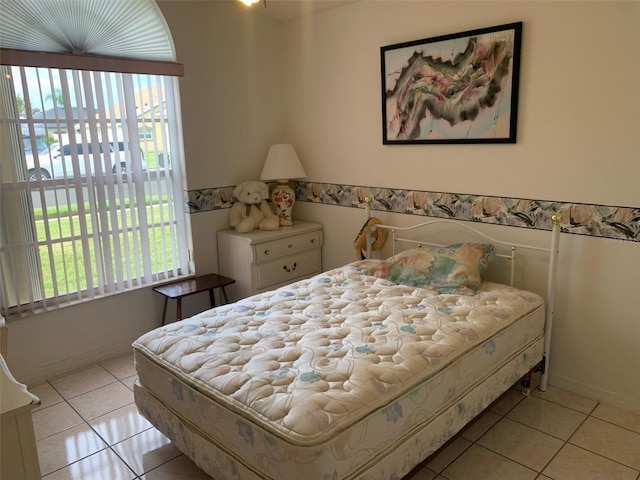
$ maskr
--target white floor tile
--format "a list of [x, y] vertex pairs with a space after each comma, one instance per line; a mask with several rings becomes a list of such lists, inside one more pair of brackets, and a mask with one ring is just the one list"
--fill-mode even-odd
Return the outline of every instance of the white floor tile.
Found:
[[85, 458], [51, 474], [43, 477], [43, 480], [132, 480], [137, 477], [117, 455], [110, 450], [106, 449]]
[[[593, 400], [549, 386], [547, 392], [534, 391], [530, 397], [524, 397], [518, 389], [512, 389], [446, 447], [431, 458], [424, 468], [413, 475], [413, 480], [640, 480], [640, 413], [600, 404]], [[32, 412], [41, 468], [44, 480], [184, 480], [211, 480], [195, 464], [180, 452], [138, 412], [133, 400], [133, 384], [137, 378], [132, 355], [125, 355], [30, 388], [42, 400], [42, 406]]]
[[619, 464], [613, 461], [585, 450], [579, 447], [570, 444], [566, 444], [543, 472], [546, 475], [556, 480], [637, 480], [639, 472]]
[[108, 447], [106, 443], [85, 423], [81, 425], [68, 429], [37, 442], [37, 449], [39, 462], [42, 476], [62, 468], [70, 464], [95, 453]]
[[528, 397], [507, 414], [507, 417], [563, 440], [567, 440], [577, 429], [587, 416], [587, 415], [576, 411], [536, 397]]
[[76, 372], [50, 380], [49, 382], [66, 400], [74, 397], [117, 381], [118, 380], [100, 365], [95, 365]]
[[468, 448], [472, 445], [472, 442], [460, 437], [454, 440], [448, 445], [433, 456], [426, 465], [427, 468], [435, 472], [440, 473], [457, 458]]
[[559, 439], [505, 417], [479, 439], [478, 444], [518, 462], [530, 468], [539, 472], [543, 469], [562, 446], [564, 442]]
[[595, 409], [598, 404], [598, 402], [580, 395], [575, 394], [549, 385], [546, 392], [542, 392], [537, 389], [532, 392], [532, 395], [561, 405], [583, 413], [589, 414]]
[[40, 440], [49, 436], [63, 431], [69, 428], [83, 424], [83, 420], [73, 408], [67, 402], [62, 402], [40, 410], [33, 412], [32, 417], [35, 437], [36, 441]]
[[601, 404], [593, 411], [593, 416], [600, 419], [634, 431], [640, 434], [640, 410], [636, 410], [636, 411], [620, 408], [605, 404]]
[[211, 480], [211, 477], [209, 476], [200, 469], [189, 459], [186, 456], [182, 455], [147, 473], [141, 477], [141, 480], [183, 480], [187, 479], [192, 480]]
[[96, 418], [88, 422], [101, 437], [111, 445], [118, 443], [152, 427], [150, 423], [139, 414], [135, 404], [131, 404]]
[[102, 362], [101, 361], [100, 365], [112, 374], [112, 375], [121, 380], [136, 374], [135, 366], [134, 364], [133, 353], [108, 361]]
[[146, 473], [171, 460], [181, 455], [181, 452], [161, 433], [156, 428], [152, 428], [127, 439], [120, 443], [116, 444], [113, 448], [124, 461], [139, 475]]
[[134, 403], [133, 392], [120, 382], [116, 382], [75, 397], [68, 401], [75, 410], [86, 420], [90, 420], [115, 410], [119, 408]]
[[462, 430], [461, 436], [466, 439], [472, 441], [476, 441], [503, 417], [490, 411], [489, 411], [482, 414], [470, 424]]
[[136, 376], [138, 375], [134, 375], [129, 377], [128, 377], [121, 380], [122, 383], [129, 388], [132, 392], [134, 387], [133, 386], [138, 377]]
[[460, 456], [455, 462], [442, 472], [442, 475], [449, 480], [476, 480], [480, 479], [485, 480], [534, 480], [537, 475], [537, 472], [515, 462], [485, 448], [477, 445], [473, 445]]
[[588, 418], [575, 434], [570, 438], [570, 443], [611, 459], [636, 470], [640, 470], [640, 434], [595, 418]]
[[411, 480], [434, 480], [438, 478], [438, 475], [437, 473], [431, 471], [426, 468], [423, 468], [414, 474], [411, 478]]
[[499, 415], [505, 415], [517, 405], [523, 401], [526, 398], [518, 388], [512, 388], [507, 392], [492, 405], [489, 410]]
[[29, 391], [40, 399], [41, 403], [39, 407], [36, 408], [32, 411], [36, 411], [53, 405], [64, 401], [61, 395], [47, 382], [31, 387], [29, 387]]

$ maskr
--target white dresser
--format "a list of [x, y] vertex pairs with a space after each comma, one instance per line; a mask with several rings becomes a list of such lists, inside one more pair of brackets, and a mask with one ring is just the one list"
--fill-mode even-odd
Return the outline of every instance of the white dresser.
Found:
[[36, 446], [31, 410], [40, 405], [40, 400], [28, 391], [26, 386], [16, 381], [10, 372], [2, 355], [0, 356], [0, 478], [10, 480], [41, 480], [40, 469]]
[[321, 251], [323, 243], [322, 224], [296, 221], [293, 226], [281, 227], [276, 231], [263, 231], [257, 230], [247, 233], [239, 233], [232, 229], [217, 232], [219, 268], [221, 275], [234, 279], [236, 283], [227, 287], [230, 299], [234, 301], [261, 292], [273, 289], [322, 272], [322, 258]]

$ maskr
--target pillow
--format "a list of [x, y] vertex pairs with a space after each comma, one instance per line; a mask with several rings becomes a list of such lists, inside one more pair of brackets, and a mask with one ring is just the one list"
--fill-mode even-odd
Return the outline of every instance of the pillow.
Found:
[[377, 267], [371, 267], [362, 273], [383, 278], [398, 283], [411, 286], [432, 288], [440, 293], [450, 293], [473, 294], [481, 282], [481, 274], [485, 272], [496, 252], [491, 244], [458, 243], [439, 248], [419, 248], [407, 250], [391, 257]]

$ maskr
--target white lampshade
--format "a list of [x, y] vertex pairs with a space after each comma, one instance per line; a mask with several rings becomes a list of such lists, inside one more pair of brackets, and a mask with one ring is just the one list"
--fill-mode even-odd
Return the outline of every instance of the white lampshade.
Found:
[[306, 178], [306, 173], [292, 145], [288, 144], [275, 144], [270, 147], [260, 178], [261, 181], [276, 180], [286, 180], [291, 179]]
[[306, 178], [306, 174], [292, 145], [288, 144], [275, 144], [270, 147], [261, 175], [260, 180], [264, 181], [277, 180], [277, 184], [272, 191], [271, 198], [276, 209], [279, 220], [281, 226], [289, 226], [293, 225], [292, 213], [293, 205], [295, 201], [295, 193], [288, 183], [288, 179], [293, 179]]

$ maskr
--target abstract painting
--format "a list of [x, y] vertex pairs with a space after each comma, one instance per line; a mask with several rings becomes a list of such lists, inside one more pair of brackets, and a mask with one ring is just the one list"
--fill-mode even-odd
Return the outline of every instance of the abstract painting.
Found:
[[381, 47], [383, 144], [472, 143], [516, 143], [520, 55], [522, 22], [508, 24]]

